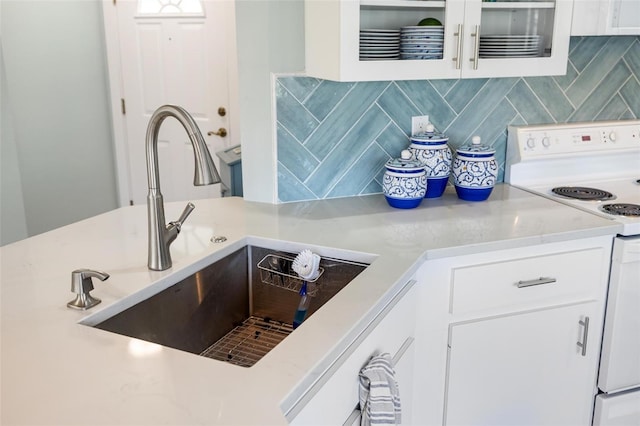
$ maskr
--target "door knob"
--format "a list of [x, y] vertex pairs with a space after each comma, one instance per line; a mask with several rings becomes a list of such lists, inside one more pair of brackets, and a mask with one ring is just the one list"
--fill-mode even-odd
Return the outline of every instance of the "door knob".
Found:
[[226, 114], [226, 109], [223, 107], [219, 107], [217, 113], [221, 116], [225, 116]]
[[210, 131], [206, 134], [209, 136], [216, 135], [221, 137], [225, 137], [227, 135], [227, 131], [226, 129], [221, 127], [222, 128], [219, 128], [217, 132], [211, 131]]

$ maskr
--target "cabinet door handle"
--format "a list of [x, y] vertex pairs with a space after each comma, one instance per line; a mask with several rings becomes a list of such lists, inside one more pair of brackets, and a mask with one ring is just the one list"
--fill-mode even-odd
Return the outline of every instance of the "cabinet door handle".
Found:
[[474, 55], [470, 60], [473, 64], [473, 70], [477, 70], [478, 68], [479, 45], [480, 43], [480, 25], [476, 25], [475, 28], [475, 33], [471, 33], [471, 37], [475, 37], [474, 46]]
[[[415, 339], [410, 336], [403, 343], [396, 353], [392, 358], [392, 365], [395, 366], [400, 360], [409, 347], [412, 345]], [[354, 424], [361, 414], [361, 408], [359, 402], [345, 421], [342, 426], [350, 426]]]
[[458, 23], [457, 30], [454, 34], [457, 38], [456, 56], [452, 59], [455, 63], [455, 69], [460, 69], [461, 67], [462, 43], [463, 45], [463, 25]]
[[582, 341], [578, 341], [577, 344], [582, 350], [581, 353], [582, 356], [586, 356], [587, 346], [588, 333], [589, 327], [589, 317], [585, 317], [584, 320], [580, 320], [579, 323], [583, 328], [583, 332]]
[[527, 287], [540, 285], [553, 283], [557, 282], [555, 278], [547, 277], [541, 277], [537, 279], [519, 281], [515, 284], [519, 288], [525, 288]]

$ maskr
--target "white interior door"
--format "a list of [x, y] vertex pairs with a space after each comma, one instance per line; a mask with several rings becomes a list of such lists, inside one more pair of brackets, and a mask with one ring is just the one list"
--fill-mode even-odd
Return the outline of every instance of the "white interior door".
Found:
[[[117, 157], [119, 162], [126, 161], [126, 166], [118, 165], [119, 173], [127, 173], [127, 178], [120, 178], [121, 193], [126, 182], [130, 200], [135, 204], [145, 203], [148, 189], [145, 152], [145, 134], [150, 117], [157, 107], [166, 104], [175, 104], [183, 107], [193, 116], [205, 139], [215, 162], [219, 167], [219, 160], [215, 153], [234, 145], [234, 130], [229, 117], [234, 113], [230, 107], [229, 77], [236, 78], [230, 72], [229, 49], [235, 49], [235, 42], [229, 39], [229, 26], [234, 24], [232, 0], [117, 0], [114, 6], [116, 14], [105, 14], [107, 38], [117, 29], [121, 94], [124, 109], [121, 131], [126, 143]], [[191, 144], [184, 129], [174, 118], [168, 118], [163, 123], [159, 135], [158, 148], [161, 191], [166, 201], [220, 197], [220, 185], [193, 187], [194, 160]], [[227, 129], [226, 138], [213, 134], [221, 128]], [[110, 16], [115, 16], [117, 24], [107, 22]], [[219, 114], [219, 108], [225, 108], [225, 115]], [[112, 84], [114, 73], [110, 68]]]

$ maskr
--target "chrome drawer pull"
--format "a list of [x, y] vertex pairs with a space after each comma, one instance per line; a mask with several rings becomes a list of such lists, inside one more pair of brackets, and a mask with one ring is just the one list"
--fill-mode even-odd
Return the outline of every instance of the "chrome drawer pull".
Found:
[[586, 356], [587, 346], [588, 332], [589, 326], [589, 317], [585, 317], [585, 319], [584, 320], [580, 320], [579, 323], [583, 328], [583, 335], [582, 342], [577, 342], [578, 347], [582, 348], [581, 354], [582, 356]]
[[519, 288], [523, 288], [540, 285], [553, 283], [557, 282], [555, 278], [547, 277], [539, 277], [541, 278], [531, 280], [519, 281], [515, 284]]

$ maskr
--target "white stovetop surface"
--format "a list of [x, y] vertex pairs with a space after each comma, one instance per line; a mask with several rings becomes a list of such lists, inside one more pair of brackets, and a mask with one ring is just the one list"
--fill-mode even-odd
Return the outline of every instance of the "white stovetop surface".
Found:
[[[640, 204], [640, 186], [637, 182], [640, 177], [640, 171], [626, 176], [607, 179], [574, 179], [566, 181], [557, 181], [540, 185], [523, 185], [522, 187], [532, 192], [549, 198], [555, 201], [569, 205], [601, 216], [607, 219], [619, 222], [623, 225], [621, 235], [640, 235], [640, 218], [636, 217], [628, 217], [617, 215], [613, 215], [602, 211], [601, 206], [607, 204], [623, 203], [632, 204]], [[604, 201], [578, 200], [556, 196], [552, 193], [552, 189], [561, 186], [571, 186], [593, 188], [609, 192], [615, 196], [615, 199]]]
[[[146, 206], [125, 207], [34, 237], [1, 248], [1, 424], [91, 425], [141, 424], [243, 424], [266, 425], [286, 423], [283, 414], [307, 386], [325, 369], [333, 356], [351, 340], [412, 275], [419, 264], [425, 259], [617, 233], [621, 225], [505, 185], [498, 185], [487, 202], [474, 203], [459, 201], [450, 188], [441, 199], [425, 200], [417, 210], [396, 210], [387, 206], [382, 195], [277, 205], [254, 203], [235, 198], [195, 201], [196, 208], [172, 247], [174, 268], [159, 273], [146, 268]], [[150, 351], [139, 341], [79, 324], [87, 315], [106, 313], [120, 300], [133, 294], [140, 300], [247, 243], [266, 241], [284, 248], [311, 247], [321, 255], [376, 257], [371, 266], [252, 368], [245, 369], [168, 348]], [[68, 309], [65, 304], [74, 297], [70, 290], [71, 271], [80, 268], [100, 269], [112, 275], [105, 283], [94, 280], [95, 290], [91, 293], [104, 301], [87, 313]], [[183, 202], [166, 204], [166, 217], [175, 219], [185, 206]], [[229, 239], [223, 244], [211, 244], [211, 235], [224, 235]]]

